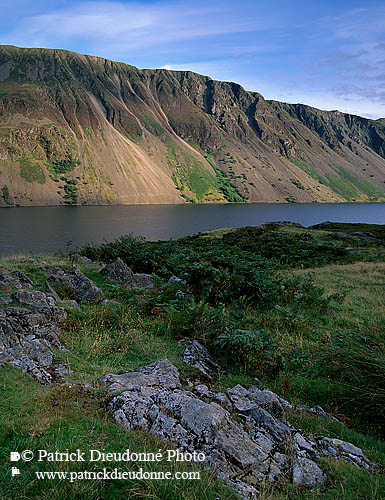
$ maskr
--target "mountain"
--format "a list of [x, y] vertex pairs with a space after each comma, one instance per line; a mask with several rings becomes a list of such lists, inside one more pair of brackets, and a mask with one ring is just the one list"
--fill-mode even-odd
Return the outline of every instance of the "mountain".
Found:
[[103, 204], [263, 201], [268, 202], [303, 202], [385, 201], [385, 120], [372, 120], [335, 111], [327, 112], [304, 105], [265, 100], [260, 94], [246, 91], [237, 83], [219, 82], [192, 72], [161, 70], [141, 70], [126, 64], [60, 50], [18, 48], [13, 46], [0, 46], [0, 202], [3, 206], [20, 205]]

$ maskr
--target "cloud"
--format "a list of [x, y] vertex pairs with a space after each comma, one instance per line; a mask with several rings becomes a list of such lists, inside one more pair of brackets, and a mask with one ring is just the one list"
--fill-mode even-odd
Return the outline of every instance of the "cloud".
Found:
[[14, 30], [5, 35], [7, 42], [30, 45], [57, 46], [61, 41], [82, 40], [96, 48], [114, 47], [118, 51], [148, 49], [152, 47], [159, 49], [165, 45], [198, 38], [236, 33], [249, 32], [264, 27], [262, 20], [258, 21], [255, 16], [246, 13], [236, 16], [232, 15], [232, 9], [215, 2], [209, 2], [204, 6], [186, 2], [182, 4], [166, 2], [151, 4], [130, 3], [102, 1], [77, 3], [69, 7], [23, 19]]

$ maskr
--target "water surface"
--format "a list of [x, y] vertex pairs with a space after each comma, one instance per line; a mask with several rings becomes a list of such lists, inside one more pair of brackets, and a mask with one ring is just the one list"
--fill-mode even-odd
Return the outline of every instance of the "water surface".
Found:
[[177, 205], [139, 205], [93, 206], [27, 207], [5, 208], [0, 209], [0, 254], [11, 254], [19, 252], [48, 253], [66, 249], [69, 244], [72, 248], [90, 241], [96, 242], [109, 241], [121, 235], [131, 233], [144, 236], [148, 239], [153, 240], [176, 238], [194, 233], [226, 227], [240, 227], [250, 225], [257, 225], [268, 221], [283, 220], [298, 222], [306, 226], [325, 221], [373, 223], [385, 224], [385, 203], [300, 204], [284, 204], [257, 203], [251, 204]]

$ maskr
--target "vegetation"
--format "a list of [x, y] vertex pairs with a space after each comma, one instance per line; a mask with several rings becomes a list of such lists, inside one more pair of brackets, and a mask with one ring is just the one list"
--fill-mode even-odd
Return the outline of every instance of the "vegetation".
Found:
[[331, 190], [338, 194], [347, 201], [352, 201], [360, 199], [369, 199], [370, 201], [383, 200], [384, 198], [384, 192], [379, 188], [370, 182], [365, 180], [360, 179], [355, 175], [350, 174], [348, 171], [341, 166], [329, 163], [329, 166], [335, 173], [325, 171], [321, 176], [309, 163], [302, 159], [300, 160], [291, 160], [291, 162], [301, 169], [321, 184], [328, 186]]
[[6, 204], [10, 204], [10, 199], [9, 190], [7, 185], [4, 185], [1, 190], [2, 194], [2, 196]]
[[[365, 226], [324, 227], [318, 230], [307, 230], [289, 225], [271, 224], [265, 229], [252, 227], [199, 234], [174, 241], [148, 242], [142, 238], [126, 236], [110, 243], [83, 246], [81, 253], [93, 259], [109, 262], [121, 257], [134, 271], [152, 273], [157, 284], [154, 290], [126, 289], [106, 280], [93, 264], [80, 266], [82, 270], [103, 289], [107, 298], [119, 302], [101, 306], [83, 306], [81, 311], [71, 310], [59, 338], [70, 351], [57, 354], [72, 369], [71, 384], [42, 387], [14, 368], [7, 367], [0, 372], [3, 397], [0, 402], [1, 446], [6, 453], [14, 449], [82, 449], [103, 447], [108, 451], [129, 447], [135, 451], [165, 448], [156, 438], [117, 426], [107, 415], [105, 405], [108, 396], [102, 387], [88, 385], [107, 373], [124, 371], [167, 357], [177, 366], [184, 378], [193, 370], [180, 363], [181, 346], [177, 342], [182, 337], [196, 338], [214, 353], [222, 368], [214, 387], [221, 391], [238, 383], [270, 388], [294, 403], [322, 406], [346, 425], [313, 415], [291, 411], [289, 421], [308, 432], [351, 441], [380, 465], [380, 471], [371, 473], [342, 463], [324, 460], [323, 466], [331, 480], [325, 485], [310, 489], [293, 487], [283, 478], [276, 486], [262, 485], [262, 498], [287, 500], [382, 499], [385, 495], [385, 480], [381, 473], [385, 465], [385, 448], [379, 437], [385, 436], [385, 371], [384, 328], [385, 230], [383, 226], [370, 226], [370, 233], [376, 232], [377, 242], [361, 238], [341, 239], [335, 232], [365, 231]], [[7, 499], [26, 498], [63, 500], [67, 498], [114, 499], [120, 497], [166, 499], [232, 499], [235, 495], [203, 470], [201, 481], [170, 481], [106, 482], [80, 481], [76, 483], [32, 481], [37, 464], [23, 463], [23, 476], [14, 481], [1, 481], [0, 496]], [[6, 267], [24, 270], [43, 291], [45, 277], [38, 263], [10, 257], [1, 263]], [[55, 464], [51, 470], [82, 470], [83, 464]], [[50, 264], [69, 265], [64, 257], [43, 257]], [[188, 285], [166, 284], [171, 274], [185, 279]], [[171, 470], [193, 470], [194, 466], [177, 464]], [[9, 475], [9, 464], [0, 465], [0, 475]], [[185, 292], [185, 298], [176, 295], [177, 289]], [[145, 470], [162, 466], [145, 464]]]
[[73, 205], [77, 203], [78, 199], [78, 193], [77, 180], [75, 179], [71, 179], [69, 180], [65, 179], [66, 182], [64, 186], [64, 193], [65, 204]]
[[18, 160], [20, 167], [20, 176], [29, 182], [36, 182], [43, 185], [46, 181], [45, 173], [40, 164], [35, 160], [28, 158], [22, 158]]
[[59, 175], [64, 174], [70, 172], [76, 168], [80, 163], [78, 158], [73, 157], [71, 153], [67, 153], [63, 159], [59, 159], [55, 160], [49, 165], [49, 169], [54, 173]]

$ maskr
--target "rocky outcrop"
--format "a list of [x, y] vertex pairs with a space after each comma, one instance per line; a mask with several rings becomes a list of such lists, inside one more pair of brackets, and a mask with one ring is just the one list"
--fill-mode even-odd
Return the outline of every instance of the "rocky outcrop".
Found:
[[184, 339], [179, 342], [179, 344], [185, 347], [181, 357], [182, 361], [187, 364], [195, 368], [207, 379], [211, 381], [212, 377], [211, 372], [216, 372], [219, 370], [219, 366], [214, 360], [206, 348], [199, 343], [198, 341], [190, 339]]
[[123, 286], [130, 288], [138, 287], [139, 288], [150, 289], [154, 288], [154, 282], [152, 278], [147, 274], [135, 274], [120, 257], [115, 261], [105, 266], [100, 272], [110, 280], [115, 282]]
[[360, 449], [349, 443], [320, 436], [309, 436], [304, 431], [295, 428], [287, 421], [282, 398], [270, 391], [255, 388], [247, 389], [239, 385], [222, 393], [214, 393], [199, 386], [198, 391], [182, 390], [180, 376], [175, 366], [165, 359], [133, 371], [117, 375], [109, 374], [100, 381], [109, 384], [109, 390], [113, 395], [108, 407], [115, 421], [129, 429], [138, 429], [151, 433], [172, 444], [182, 451], [205, 454], [204, 466], [230, 485], [245, 499], [256, 499], [258, 495], [258, 485], [265, 480], [273, 482], [283, 475], [291, 477], [293, 483], [299, 485], [312, 485], [325, 482], [326, 476], [318, 462], [322, 456], [347, 462], [359, 467], [370, 469], [375, 466]]
[[32, 284], [31, 280], [22, 272], [18, 270], [11, 272], [3, 268], [0, 271], [0, 290], [5, 291], [10, 291], [14, 289], [14, 288], [18, 289], [25, 288], [31, 288]]
[[62, 268], [55, 266], [53, 267], [46, 267], [45, 271], [49, 276], [49, 281], [59, 283], [68, 287], [79, 302], [87, 304], [100, 304], [106, 300], [103, 291], [95, 285], [95, 283], [86, 276], [78, 269], [71, 273], [68, 273]]
[[58, 338], [58, 324], [66, 319], [66, 313], [63, 308], [56, 306], [54, 299], [42, 292], [28, 289], [23, 289], [13, 293], [12, 300], [25, 307], [9, 307], [0, 311], [0, 365], [7, 363], [16, 366], [29, 375], [37, 379], [40, 383], [47, 384], [52, 383], [56, 378], [66, 376], [67, 370], [64, 365], [56, 362], [53, 349], [64, 349]]

